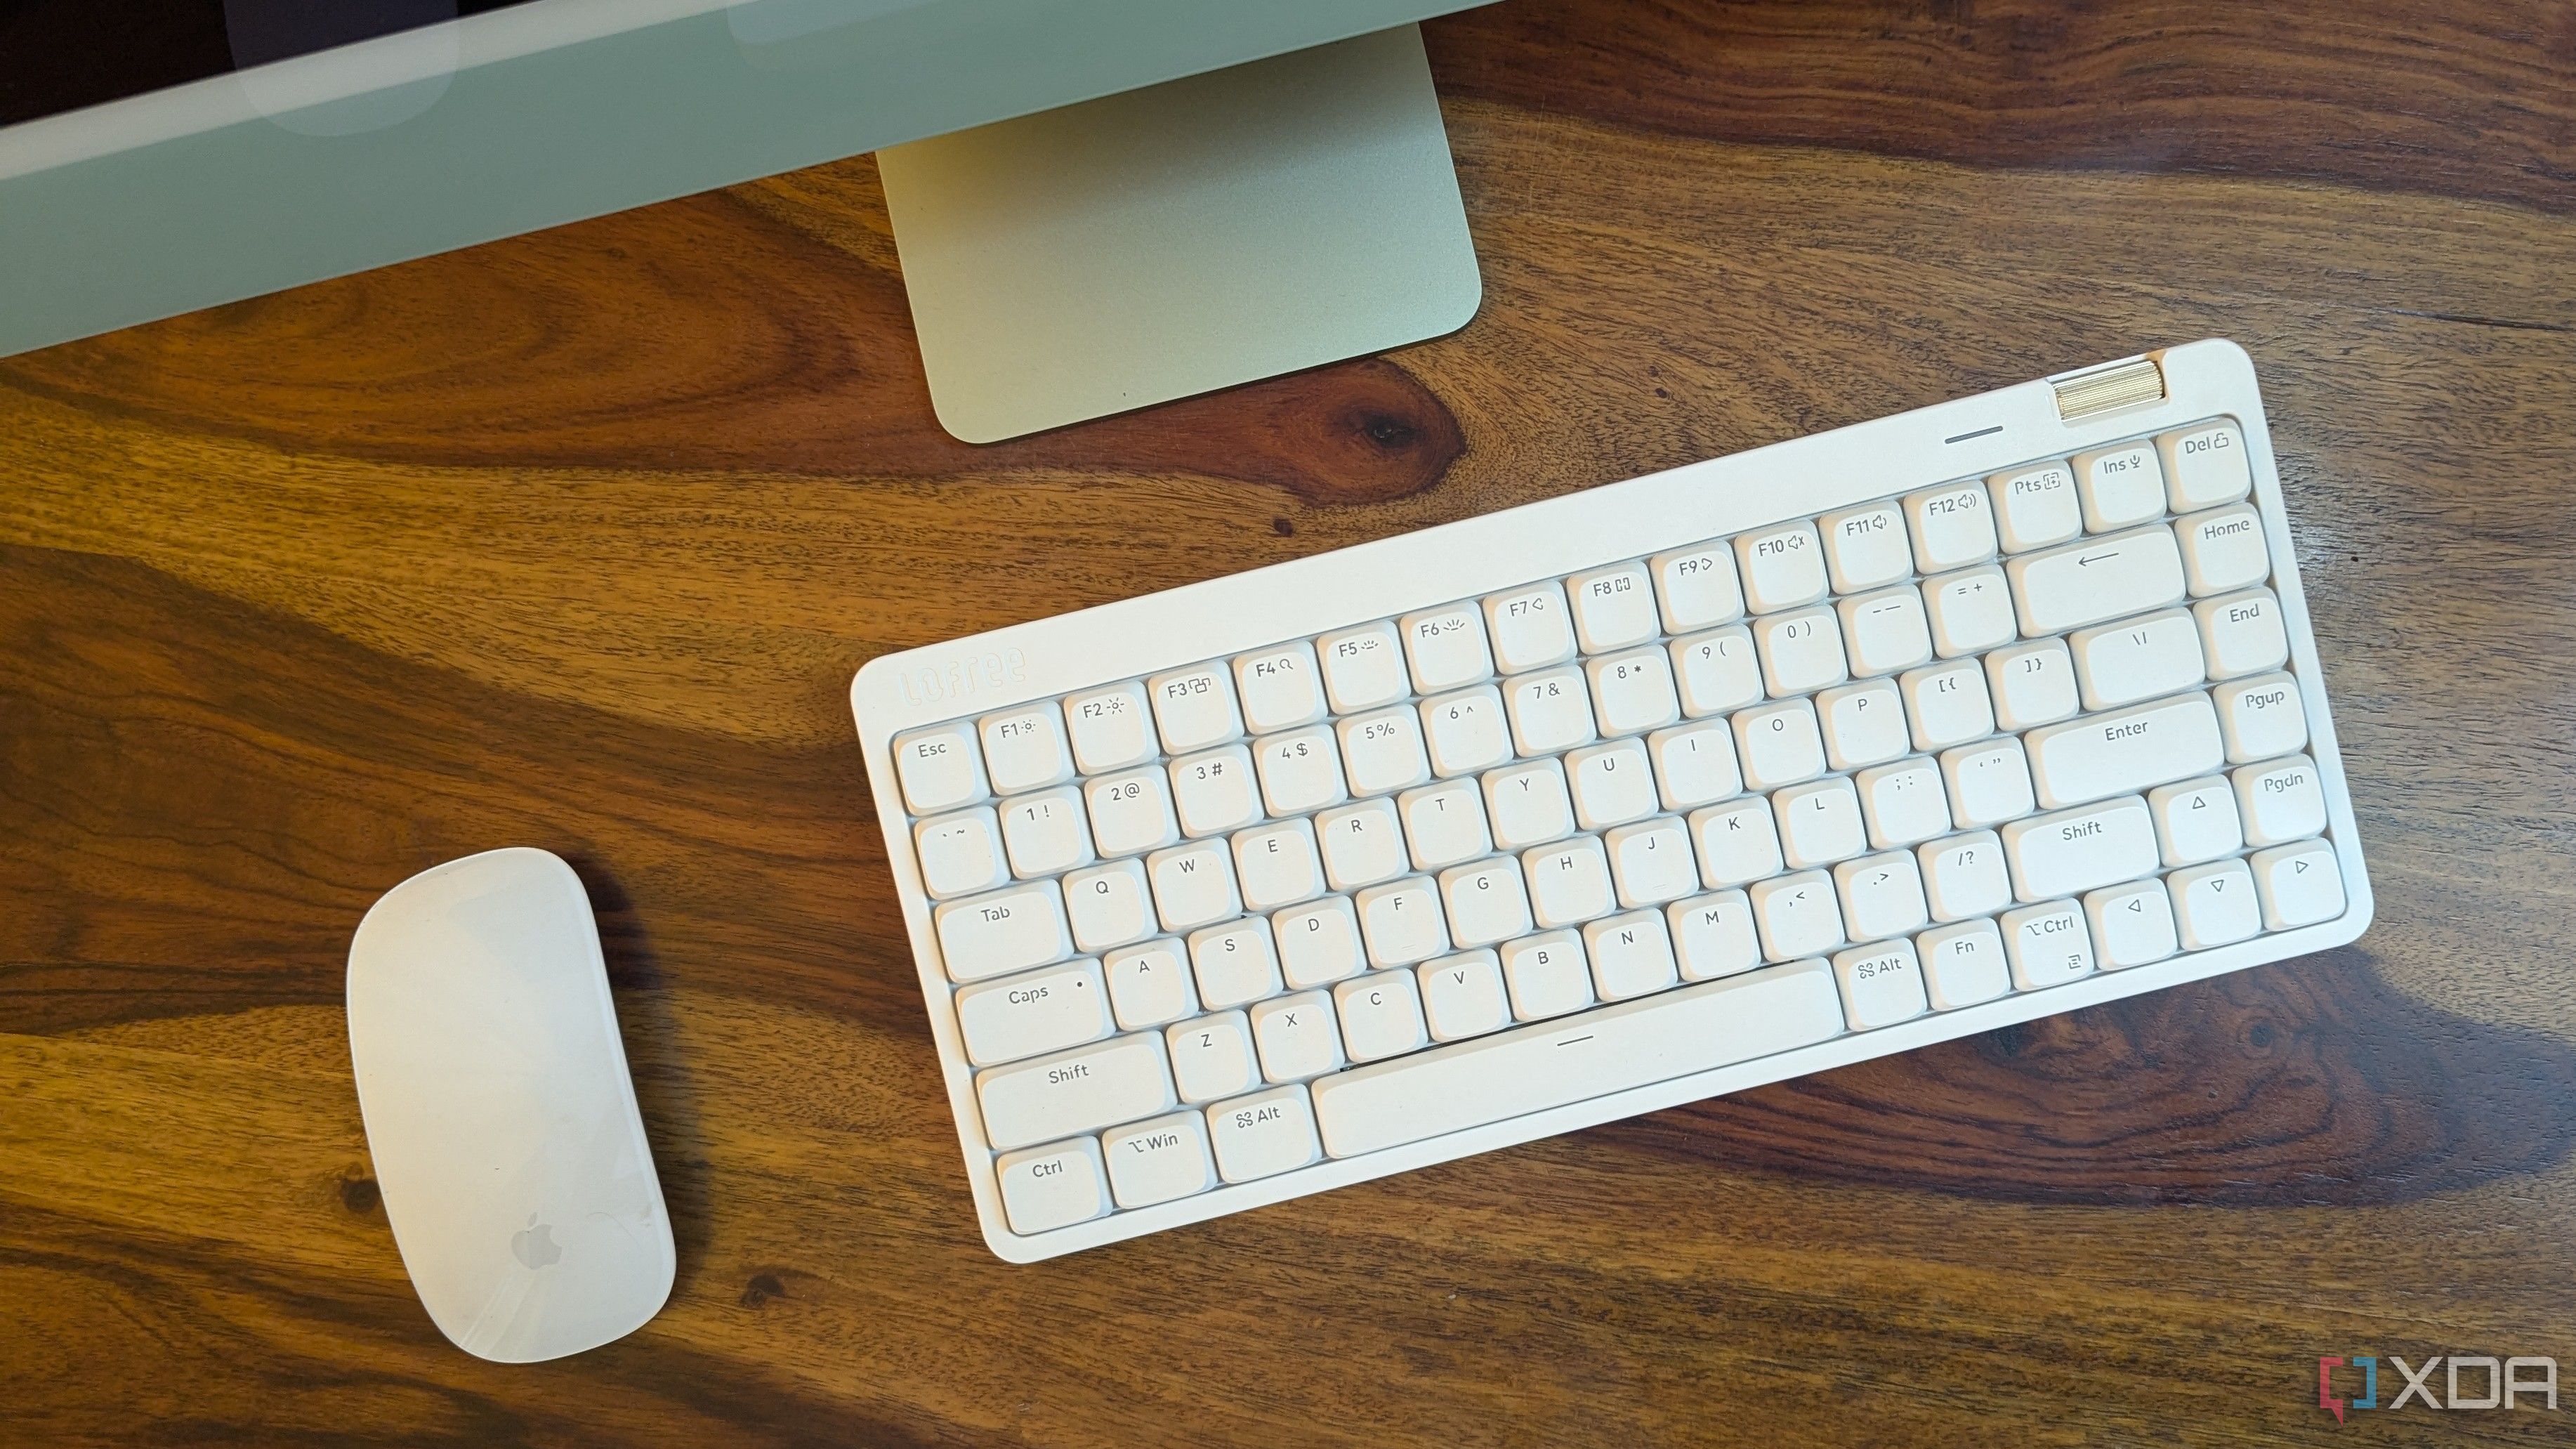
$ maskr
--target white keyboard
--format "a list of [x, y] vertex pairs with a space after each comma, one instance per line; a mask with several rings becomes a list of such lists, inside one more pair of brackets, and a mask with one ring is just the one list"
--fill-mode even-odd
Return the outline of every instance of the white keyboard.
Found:
[[2251, 363], [2233, 343], [2206, 341], [1395, 538], [871, 661], [851, 695], [987, 1242], [1006, 1260], [1032, 1260], [2352, 941], [2372, 905]]

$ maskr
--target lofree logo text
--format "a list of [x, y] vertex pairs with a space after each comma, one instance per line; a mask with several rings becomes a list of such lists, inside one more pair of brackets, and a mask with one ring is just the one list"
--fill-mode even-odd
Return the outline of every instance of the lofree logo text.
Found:
[[[2393, 1401], [2380, 1403], [2379, 1374], [2380, 1357], [2357, 1355], [2349, 1357], [2321, 1356], [2318, 1360], [2318, 1404], [2344, 1423], [2347, 1412], [2402, 1408], [2415, 1399], [2433, 1410], [2486, 1410], [2525, 1407], [2523, 1400], [2538, 1399], [2547, 1410], [2557, 1410], [2557, 1360], [2547, 1357], [2438, 1356], [2426, 1360], [2420, 1371], [2395, 1354], [2385, 1358], [2403, 1384]], [[2360, 1397], [2348, 1399], [2336, 1396], [2335, 1369], [2359, 1370], [2362, 1380]], [[2437, 1371], [2447, 1369], [2439, 1398], [2432, 1382]]]

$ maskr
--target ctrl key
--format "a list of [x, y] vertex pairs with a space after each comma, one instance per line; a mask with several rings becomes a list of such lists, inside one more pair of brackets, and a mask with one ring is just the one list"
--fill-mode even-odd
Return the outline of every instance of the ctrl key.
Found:
[[1041, 1233], [1092, 1219], [1111, 1210], [1100, 1144], [1091, 1138], [1082, 1139], [1009, 1153], [998, 1159], [997, 1170], [1005, 1210], [1013, 1232], [1024, 1235]]

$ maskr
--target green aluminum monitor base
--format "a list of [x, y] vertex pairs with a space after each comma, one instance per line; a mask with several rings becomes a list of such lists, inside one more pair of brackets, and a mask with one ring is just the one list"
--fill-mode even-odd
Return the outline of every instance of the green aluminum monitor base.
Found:
[[937, 417], [959, 439], [990, 442], [1420, 341], [1462, 327], [1479, 304], [1482, 284], [1418, 28], [1406, 26], [882, 151], [879, 166]]

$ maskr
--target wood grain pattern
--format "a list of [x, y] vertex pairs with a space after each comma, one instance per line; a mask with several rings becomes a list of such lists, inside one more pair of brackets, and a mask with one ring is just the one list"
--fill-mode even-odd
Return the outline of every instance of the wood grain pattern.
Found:
[[[858, 160], [0, 362], [0, 1444], [2039, 1443], [2567, 1442], [2571, 1413], [2391, 1414], [2340, 1430], [2314, 1403], [2318, 1354], [2549, 1353], [2576, 1367], [2576, 973], [2576, 646], [2576, 220], [2568, 204], [2572, 53], [2563, 9], [2316, 7], [1513, 3], [1430, 27], [1488, 299], [1464, 333], [1397, 354], [987, 450], [944, 440], [928, 416], [870, 164]], [[2240, 339], [2261, 369], [2381, 910], [2360, 947], [1425, 1171], [1028, 1269], [995, 1263], [977, 1240], [842, 692], [873, 653], [1318, 551], [2207, 334]], [[370, 1178], [337, 1002], [348, 932], [377, 892], [437, 860], [509, 842], [562, 852], [590, 886], [681, 1250], [672, 1305], [637, 1336], [565, 1363], [503, 1370], [448, 1349], [411, 1298]]]

